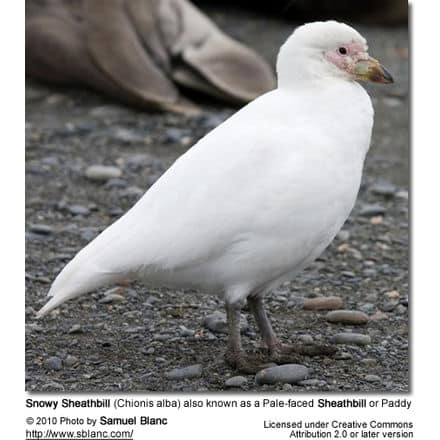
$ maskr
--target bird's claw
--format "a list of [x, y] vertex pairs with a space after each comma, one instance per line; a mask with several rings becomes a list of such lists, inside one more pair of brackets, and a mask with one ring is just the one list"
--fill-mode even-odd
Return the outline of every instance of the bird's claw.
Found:
[[228, 351], [225, 355], [225, 359], [227, 364], [239, 372], [246, 374], [255, 374], [259, 371], [264, 368], [264, 362], [257, 356], [250, 356], [243, 352], [238, 352]]
[[328, 344], [306, 344], [302, 343], [288, 344], [282, 344], [280, 343], [271, 350], [270, 355], [271, 360], [277, 363], [292, 363], [299, 362], [302, 356], [330, 356], [336, 353], [337, 349], [335, 346]]

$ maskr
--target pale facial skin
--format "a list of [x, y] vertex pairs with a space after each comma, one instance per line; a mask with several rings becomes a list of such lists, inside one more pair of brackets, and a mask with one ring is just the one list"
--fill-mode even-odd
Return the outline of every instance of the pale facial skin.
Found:
[[393, 79], [389, 72], [376, 60], [369, 56], [367, 45], [357, 42], [351, 41], [353, 42], [338, 45], [337, 48], [327, 51], [324, 54], [325, 59], [347, 74], [355, 80], [360, 80], [381, 83], [392, 83]]

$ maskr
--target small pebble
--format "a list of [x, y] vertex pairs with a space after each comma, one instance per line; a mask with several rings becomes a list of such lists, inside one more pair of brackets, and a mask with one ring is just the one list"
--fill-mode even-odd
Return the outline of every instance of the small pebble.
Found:
[[202, 375], [202, 368], [200, 364], [193, 365], [181, 368], [176, 368], [164, 374], [169, 380], [179, 380], [197, 378]]
[[123, 288], [122, 288], [118, 286], [108, 290], [104, 293], [104, 297], [98, 301], [102, 304], [114, 303], [118, 302], [122, 302], [126, 300], [125, 296], [121, 295], [122, 291], [123, 293]]
[[371, 343], [371, 337], [368, 335], [361, 334], [357, 333], [352, 333], [346, 332], [344, 333], [340, 333], [336, 334], [333, 338], [333, 342], [337, 344], [346, 344], [363, 345], [367, 345]]
[[308, 374], [308, 370], [305, 366], [297, 364], [287, 364], [285, 365], [275, 366], [261, 370], [258, 372], [255, 378], [257, 384], [261, 385], [266, 384], [286, 383], [293, 384], [305, 379]]
[[363, 205], [359, 213], [359, 215], [366, 217], [371, 217], [375, 216], [384, 215], [386, 211], [385, 207], [381, 205], [375, 204], [367, 204]]
[[298, 382], [298, 385], [305, 386], [321, 386], [326, 384], [326, 382], [315, 378], [316, 379], [308, 379]]
[[400, 295], [399, 291], [395, 290], [391, 290], [393, 291], [388, 291], [383, 294], [389, 298], [399, 298], [400, 296]]
[[377, 312], [370, 316], [370, 320], [376, 321], [379, 320], [387, 319], [388, 317], [389, 316], [385, 313], [381, 311], [377, 311]]
[[[210, 330], [215, 333], [228, 333], [226, 318], [226, 314], [222, 312], [216, 311], [211, 314], [205, 317], [203, 321], [203, 325]], [[243, 315], [241, 315], [240, 324], [241, 331], [244, 332], [248, 327], [247, 318]]]
[[367, 314], [373, 313], [374, 312], [376, 308], [375, 304], [370, 303], [366, 303], [359, 306], [359, 310]]
[[68, 207], [68, 208], [71, 214], [76, 215], [81, 215], [86, 216], [90, 214], [90, 212], [89, 208], [86, 207], [81, 205], [72, 205]]
[[381, 378], [379, 376], [371, 374], [365, 376], [364, 380], [368, 382], [380, 382], [381, 380]]
[[71, 334], [82, 333], [83, 331], [80, 325], [81, 324], [75, 324], [68, 330], [68, 334]]
[[394, 196], [396, 192], [396, 188], [393, 184], [389, 183], [379, 183], [370, 187], [370, 189], [373, 194], [380, 195], [386, 197], [392, 197]]
[[389, 301], [382, 306], [382, 310], [385, 312], [390, 312], [394, 310], [398, 304], [398, 300], [391, 300], [393, 301]]
[[333, 323], [352, 324], [364, 324], [368, 322], [369, 318], [365, 313], [359, 311], [351, 310], [338, 310], [334, 311], [328, 312], [326, 316], [326, 320]]
[[407, 306], [406, 308], [403, 304], [399, 304], [395, 309], [395, 313], [400, 314], [398, 315], [402, 315], [406, 313], [407, 311]]
[[50, 382], [45, 384], [41, 387], [41, 391], [53, 391], [62, 392], [65, 390], [64, 386], [58, 383], [54, 382]]
[[377, 272], [376, 270], [371, 268], [368, 268], [363, 270], [363, 275], [366, 277], [373, 277], [377, 276]]
[[392, 97], [387, 97], [383, 98], [383, 103], [387, 106], [392, 108], [397, 107], [402, 105], [402, 101], [399, 99]]
[[337, 239], [344, 242], [348, 241], [350, 236], [350, 232], [347, 230], [342, 230], [338, 232], [336, 236]]
[[125, 301], [125, 297], [121, 295], [114, 293], [113, 293], [105, 295], [101, 300], [100, 298], [99, 303], [104, 304], [114, 303], [121, 302]]
[[373, 367], [377, 365], [377, 360], [373, 358], [366, 358], [361, 360], [361, 363], [368, 367]]
[[312, 344], [314, 340], [312, 336], [307, 334], [305, 335], [300, 335], [298, 339], [304, 344], [308, 345]]
[[52, 234], [53, 230], [53, 229], [51, 226], [43, 224], [33, 224], [29, 226], [29, 230], [34, 233], [37, 234], [44, 235], [48, 235]]
[[136, 143], [140, 143], [144, 140], [142, 136], [130, 130], [123, 128], [119, 128], [113, 133], [113, 138], [124, 143], [129, 144]]
[[53, 356], [46, 359], [45, 364], [48, 369], [55, 370], [57, 371], [62, 369], [62, 361], [59, 357]]
[[323, 297], [310, 298], [306, 299], [303, 306], [304, 310], [332, 310], [341, 309], [343, 306], [343, 302], [342, 298], [335, 296], [331, 296], [327, 297], [321, 296]]
[[404, 190], [403, 190], [396, 192], [396, 197], [399, 198], [406, 200], [408, 200], [408, 191]]
[[95, 181], [106, 181], [113, 178], [119, 178], [122, 174], [120, 169], [114, 166], [96, 165], [92, 165], [87, 168], [85, 172], [85, 176], [89, 179]]
[[239, 388], [244, 386], [247, 382], [247, 378], [243, 376], [235, 376], [230, 378], [225, 381], [225, 386], [228, 387], [232, 388], [233, 387]]
[[69, 368], [73, 366], [79, 362], [77, 361], [79, 361], [77, 357], [70, 355], [68, 355], [64, 361], [65, 366], [69, 367]]
[[352, 355], [348, 352], [339, 352], [335, 354], [335, 359], [340, 360], [347, 360], [352, 359]]

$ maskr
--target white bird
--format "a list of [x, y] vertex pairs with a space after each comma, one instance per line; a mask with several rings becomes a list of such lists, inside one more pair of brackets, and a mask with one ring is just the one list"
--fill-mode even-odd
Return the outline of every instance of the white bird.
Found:
[[297, 28], [280, 49], [277, 62], [278, 87], [257, 98], [209, 133], [179, 158], [127, 213], [105, 230], [70, 261], [54, 281], [48, 294], [52, 298], [37, 314], [41, 317], [65, 301], [104, 286], [126, 280], [142, 280], [153, 286], [191, 287], [221, 295], [226, 305], [229, 334], [226, 361], [241, 371], [254, 371], [255, 367], [242, 349], [240, 338], [240, 309], [247, 299], [272, 359], [281, 362], [289, 352], [310, 354], [330, 352], [329, 346], [283, 345], [276, 337], [263, 307], [263, 295], [283, 282], [291, 279], [320, 255], [333, 239], [351, 212], [359, 189], [365, 156], [369, 147], [373, 122], [373, 110], [370, 98], [356, 80], [391, 83], [392, 77], [380, 63], [369, 56], [366, 41], [356, 30], [342, 23], [330, 21], [310, 23]]

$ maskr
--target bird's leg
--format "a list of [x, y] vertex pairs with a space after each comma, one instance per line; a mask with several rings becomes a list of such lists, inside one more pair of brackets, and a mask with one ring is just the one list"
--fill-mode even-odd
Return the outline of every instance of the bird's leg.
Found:
[[317, 355], [327, 355], [335, 353], [336, 349], [332, 346], [327, 344], [305, 344], [301, 343], [291, 344], [282, 344], [274, 332], [264, 307], [262, 296], [249, 296], [248, 301], [249, 307], [255, 318], [258, 327], [263, 339], [269, 350], [270, 359], [278, 363], [289, 363], [298, 362], [299, 358], [298, 355], [314, 356]]
[[251, 311], [254, 317], [264, 342], [267, 346], [270, 353], [277, 350], [277, 349], [281, 344], [273, 329], [264, 307], [263, 300], [261, 296], [249, 296], [247, 300], [249, 308]]
[[236, 302], [230, 303], [226, 302], [226, 309], [228, 329], [229, 330], [228, 339], [228, 345], [225, 357], [228, 364], [239, 371], [248, 374], [253, 374], [260, 370], [259, 364], [256, 359], [252, 359], [246, 355], [241, 345], [240, 320], [241, 302]]

